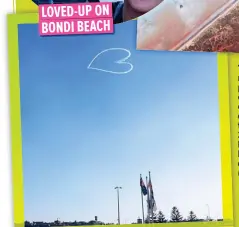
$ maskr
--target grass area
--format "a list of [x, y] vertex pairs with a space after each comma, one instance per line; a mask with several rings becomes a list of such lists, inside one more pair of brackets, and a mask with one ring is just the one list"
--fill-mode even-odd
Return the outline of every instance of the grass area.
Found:
[[[135, 227], [153, 226], [168, 227], [190, 227], [211, 227], [233, 227], [233, 221], [229, 220], [227, 221], [221, 221], [203, 222], [190, 222], [172, 223], [164, 223], [146, 224], [123, 224], [119, 226], [121, 227], [125, 227], [131, 225]], [[102, 227], [102, 225], [94, 225], [94, 227]], [[117, 226], [115, 225], [106, 225], [109, 227]], [[69, 227], [77, 227], [75, 226], [66, 226]], [[93, 227], [91, 226], [83, 226], [86, 227]]]

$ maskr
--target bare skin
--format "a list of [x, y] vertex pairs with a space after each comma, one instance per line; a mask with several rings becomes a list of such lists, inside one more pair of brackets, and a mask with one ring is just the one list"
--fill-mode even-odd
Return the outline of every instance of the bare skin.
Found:
[[123, 18], [124, 21], [126, 21], [134, 19], [148, 12], [158, 5], [164, 1], [162, 0], [124, 0]]

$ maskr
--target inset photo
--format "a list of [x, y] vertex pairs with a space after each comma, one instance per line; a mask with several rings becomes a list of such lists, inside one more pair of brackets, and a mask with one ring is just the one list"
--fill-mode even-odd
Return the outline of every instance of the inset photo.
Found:
[[158, 50], [181, 51], [226, 52], [239, 52], [239, 0], [202, 0], [198, 1], [194, 0], [166, 0], [149, 12], [149, 13], [138, 19], [137, 30], [137, 49], [144, 50]]

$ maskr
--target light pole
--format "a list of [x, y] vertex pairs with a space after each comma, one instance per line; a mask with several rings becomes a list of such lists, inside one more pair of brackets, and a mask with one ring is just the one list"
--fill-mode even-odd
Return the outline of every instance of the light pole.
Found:
[[121, 187], [117, 187], [119, 186], [115, 187], [115, 188], [117, 191], [117, 196], [118, 210], [118, 225], [120, 225], [120, 211], [119, 198], [119, 190], [123, 188]]
[[206, 205], [208, 209], [208, 221], [210, 221], [210, 208], [208, 204], [206, 204]]

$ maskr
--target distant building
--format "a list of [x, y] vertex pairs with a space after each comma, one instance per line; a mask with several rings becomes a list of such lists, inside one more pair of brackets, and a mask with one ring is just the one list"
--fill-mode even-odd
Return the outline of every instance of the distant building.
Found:
[[142, 224], [143, 222], [141, 218], [138, 218], [137, 220], [137, 224]]

